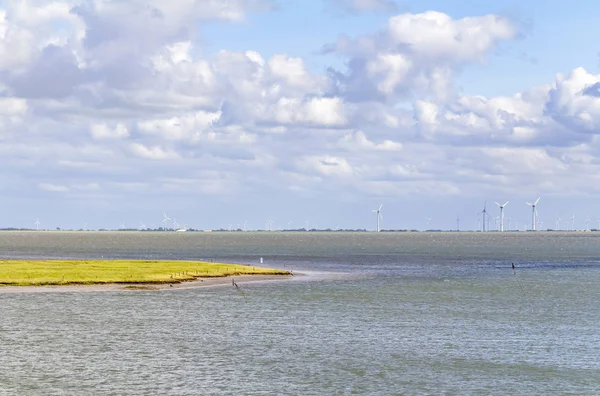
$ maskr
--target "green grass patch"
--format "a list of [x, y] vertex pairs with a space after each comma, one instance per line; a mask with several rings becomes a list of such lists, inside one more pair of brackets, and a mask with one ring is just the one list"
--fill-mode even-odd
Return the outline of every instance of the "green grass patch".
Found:
[[11, 286], [66, 285], [75, 284], [100, 284], [121, 283], [144, 284], [178, 283], [199, 278], [232, 276], [241, 275], [289, 275], [288, 271], [232, 264], [186, 261], [115, 260], [0, 260], [0, 285]]

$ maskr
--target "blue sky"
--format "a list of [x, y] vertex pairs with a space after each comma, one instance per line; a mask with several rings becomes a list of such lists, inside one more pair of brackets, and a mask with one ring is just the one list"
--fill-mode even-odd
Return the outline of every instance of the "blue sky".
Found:
[[382, 228], [427, 228], [443, 228], [455, 228], [457, 215], [464, 230], [478, 227], [477, 215], [486, 201], [495, 218], [499, 213], [493, 202], [511, 200], [505, 211], [513, 226], [530, 227], [530, 208], [524, 203], [541, 196], [539, 211], [542, 228], [554, 227], [560, 215], [562, 229], [574, 214], [577, 228], [584, 228], [586, 217], [596, 226], [600, 210], [597, 200], [600, 189], [600, 99], [595, 93], [600, 82], [600, 48], [597, 44], [599, 6], [596, 2], [510, 1], [262, 0], [234, 0], [224, 3], [210, 1], [0, 0], [0, 181], [0, 227], [32, 227], [38, 217], [43, 228], [112, 228], [162, 225], [163, 213], [193, 228], [264, 227], [268, 219], [278, 228], [286, 225], [374, 229], [376, 220], [371, 210], [384, 203]]

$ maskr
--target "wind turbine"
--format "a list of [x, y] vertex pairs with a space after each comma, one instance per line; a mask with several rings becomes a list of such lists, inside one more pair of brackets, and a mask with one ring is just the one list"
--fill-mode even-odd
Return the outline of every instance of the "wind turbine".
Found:
[[426, 226], [427, 230], [429, 227], [430, 221], [433, 219], [430, 217], [425, 217], [426, 221], [427, 221]]
[[483, 210], [478, 214], [482, 214], [482, 223], [481, 221], [482, 228], [482, 232], [485, 232], [486, 230], [486, 216], [489, 216], [486, 207], [486, 202], [484, 202], [484, 206]]
[[140, 227], [139, 225], [140, 230], [142, 230], [146, 229], [146, 225], [141, 221], [140, 222]]
[[164, 217], [162, 223], [163, 221], [163, 227], [165, 231], [168, 230], [168, 221], [171, 220], [167, 215], [168, 214], [164, 213]]
[[591, 228], [589, 226], [591, 221], [588, 216], [585, 220], [586, 226], [586, 231], [589, 231], [590, 229]]
[[34, 223], [36, 226], [36, 230], [39, 231], [39, 226], [40, 224], [39, 219], [36, 219], [35, 223]]
[[376, 213], [377, 219], [377, 232], [380, 232], [380, 220], [382, 220], [381, 210], [383, 205], [384, 204], [380, 204], [380, 206], [378, 209], [374, 210], [371, 211], [375, 213]]
[[536, 207], [540, 199], [540, 197], [538, 197], [538, 199], [532, 204], [533, 203], [526, 202], [528, 205], [532, 207], [532, 231], [536, 231], [536, 222], [537, 212]]
[[511, 228], [511, 217], [508, 217], [508, 229], [510, 232]]
[[572, 215], [571, 220], [571, 230], [574, 231], [575, 231], [574, 220], [575, 222], [575, 215]]
[[460, 226], [459, 228], [460, 223], [460, 219], [459, 215], [457, 215], [456, 222], [457, 226], [456, 231], [459, 232], [460, 230]]
[[560, 225], [561, 217], [559, 216], [557, 216], [555, 229], [557, 230], [555, 231], [559, 231], [560, 229]]
[[505, 206], [508, 205], [509, 201], [508, 201], [502, 205], [497, 202], [494, 203], [500, 208], [500, 231], [503, 232], [504, 230], [504, 213], [503, 211]]

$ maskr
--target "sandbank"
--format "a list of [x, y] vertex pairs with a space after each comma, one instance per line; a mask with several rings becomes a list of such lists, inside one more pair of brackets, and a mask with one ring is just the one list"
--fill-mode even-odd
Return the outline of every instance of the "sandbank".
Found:
[[9, 293], [33, 293], [56, 292], [84, 292], [145, 291], [167, 291], [193, 289], [196, 288], [232, 285], [232, 278], [240, 287], [245, 284], [253, 282], [276, 281], [289, 280], [298, 276], [303, 276], [303, 274], [295, 273], [292, 275], [244, 275], [220, 277], [199, 278], [195, 280], [176, 283], [129, 283], [91, 284], [48, 285], [40, 286], [4, 286], [0, 287], [0, 294]]

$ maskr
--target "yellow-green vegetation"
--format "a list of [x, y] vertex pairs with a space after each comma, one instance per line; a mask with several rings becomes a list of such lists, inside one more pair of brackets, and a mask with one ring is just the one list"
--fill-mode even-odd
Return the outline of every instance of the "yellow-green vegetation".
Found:
[[232, 264], [188, 261], [108, 260], [0, 260], [0, 285], [28, 286], [41, 285], [98, 284], [121, 283], [149, 284], [156, 283], [177, 283], [185, 281], [191, 281], [199, 278], [233, 276], [240, 275], [289, 275], [288, 271]]

